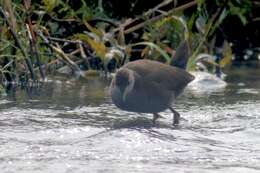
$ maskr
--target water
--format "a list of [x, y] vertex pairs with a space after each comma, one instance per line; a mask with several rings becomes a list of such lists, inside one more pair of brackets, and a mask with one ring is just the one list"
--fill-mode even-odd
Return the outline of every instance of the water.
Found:
[[137, 173], [180, 172], [204, 173], [227, 172], [237, 173], [252, 172], [260, 172], [260, 69], [230, 68], [227, 79], [228, 85], [225, 89], [221, 88], [214, 90], [187, 89], [177, 102], [175, 108], [181, 113], [182, 119], [179, 127], [171, 127], [172, 115], [168, 110], [160, 114], [165, 118], [160, 120], [155, 127], [151, 121], [152, 115], [138, 114], [119, 110], [112, 104], [107, 92], [108, 80], [95, 79], [76, 81], [70, 80], [62, 81], [58, 79], [38, 87], [25, 90], [17, 89], [9, 92], [7, 96], [2, 96], [0, 102], [0, 167], [1, 173], [43, 173], [47, 172], [64, 173], [81, 173], [85, 172], [110, 173], [133, 172]]

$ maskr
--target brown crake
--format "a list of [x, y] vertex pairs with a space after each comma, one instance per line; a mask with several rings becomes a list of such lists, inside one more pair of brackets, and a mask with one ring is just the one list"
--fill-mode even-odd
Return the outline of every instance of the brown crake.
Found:
[[178, 95], [180, 95], [189, 82], [191, 82], [194, 78], [191, 74], [186, 71], [185, 70], [186, 65], [190, 54], [190, 50], [187, 41], [183, 41], [177, 49], [175, 54], [172, 58], [170, 65], [165, 64], [155, 61], [145, 59], [133, 61], [126, 64], [119, 69], [112, 80], [110, 87], [111, 97], [114, 104], [119, 108], [123, 110], [134, 112], [145, 113], [153, 113], [153, 122], [155, 123], [156, 119], [160, 116], [158, 113], [163, 111], [169, 109], [174, 113], [173, 124], [175, 125], [179, 123], [180, 114], [171, 107]]

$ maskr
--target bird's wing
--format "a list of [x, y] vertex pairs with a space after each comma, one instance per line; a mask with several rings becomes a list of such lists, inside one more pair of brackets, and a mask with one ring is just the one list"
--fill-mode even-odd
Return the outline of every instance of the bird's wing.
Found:
[[128, 63], [125, 67], [130, 69], [134, 71], [141, 76], [144, 80], [157, 83], [160, 86], [165, 89], [176, 91], [184, 89], [184, 88], [188, 83], [194, 79], [194, 77], [190, 74], [184, 70], [161, 63], [155, 61], [147, 60], [139, 60]]

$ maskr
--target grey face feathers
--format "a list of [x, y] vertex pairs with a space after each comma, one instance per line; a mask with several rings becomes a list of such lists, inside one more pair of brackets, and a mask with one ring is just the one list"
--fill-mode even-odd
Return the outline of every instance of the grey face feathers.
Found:
[[130, 76], [129, 70], [125, 69], [121, 69], [116, 73], [115, 78], [115, 85], [119, 88], [121, 92], [125, 92], [124, 91], [129, 84], [129, 74]]

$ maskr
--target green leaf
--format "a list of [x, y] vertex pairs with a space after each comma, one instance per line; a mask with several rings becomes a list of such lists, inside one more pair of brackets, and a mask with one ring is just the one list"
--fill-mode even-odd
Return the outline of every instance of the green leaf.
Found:
[[76, 34], [75, 33], [74, 38], [77, 38], [89, 44], [91, 48], [95, 51], [96, 55], [102, 59], [102, 61], [105, 57], [107, 51], [107, 47], [105, 46], [104, 42], [100, 41], [102, 42], [96, 40], [85, 34]]
[[170, 62], [171, 58], [164, 50], [157, 45], [152, 42], [141, 42], [133, 44], [130, 46], [134, 47], [132, 46], [145, 45], [150, 46], [152, 48], [156, 49], [163, 57], [168, 63]]
[[205, 0], [196, 0], [197, 4], [197, 9], [200, 11], [203, 6], [204, 4], [205, 6]]
[[61, 0], [42, 0], [43, 5], [44, 3], [45, 10], [49, 12], [53, 11], [53, 9], [59, 5], [60, 1]]
[[224, 67], [226, 65], [231, 63], [232, 61], [232, 49], [227, 41], [225, 41], [223, 47], [223, 57], [220, 62], [219, 65], [220, 63], [220, 67]]

